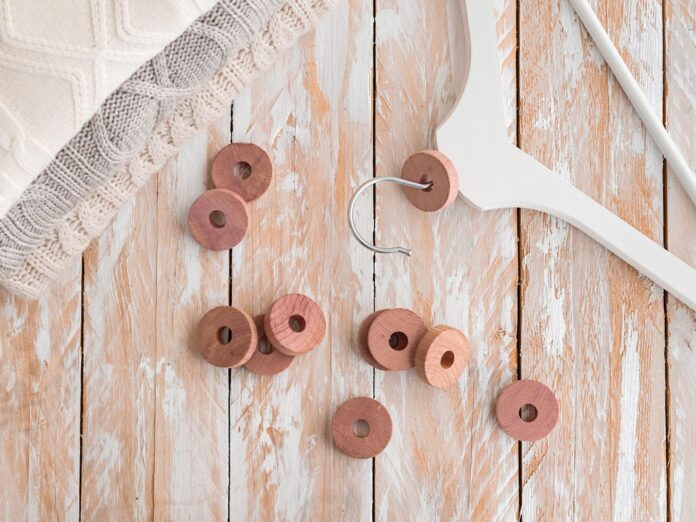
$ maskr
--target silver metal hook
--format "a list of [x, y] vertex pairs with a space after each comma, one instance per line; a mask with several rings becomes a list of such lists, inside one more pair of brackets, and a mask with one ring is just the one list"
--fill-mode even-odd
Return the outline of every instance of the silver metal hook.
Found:
[[357, 230], [354, 219], [354, 210], [357, 199], [362, 193], [370, 187], [383, 182], [393, 183], [415, 189], [426, 190], [432, 186], [432, 182], [423, 184], [410, 181], [397, 177], [376, 177], [360, 185], [351, 198], [348, 210], [348, 221], [353, 235], [359, 243], [368, 249], [376, 253], [386, 254], [401, 253], [411, 257], [412, 253], [410, 249], [403, 247], [391, 247], [385, 248], [374, 245], [365, 239], [361, 235]]

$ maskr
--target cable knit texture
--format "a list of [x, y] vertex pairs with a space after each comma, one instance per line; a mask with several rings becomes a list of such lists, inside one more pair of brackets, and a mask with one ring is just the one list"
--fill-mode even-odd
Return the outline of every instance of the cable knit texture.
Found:
[[319, 17], [329, 10], [338, 0], [287, 0], [273, 14], [265, 25], [251, 37], [248, 44], [237, 52], [210, 79], [202, 88], [177, 104], [173, 111], [157, 125], [143, 148], [124, 168], [118, 169], [115, 175], [77, 204], [16, 270], [12, 270], [0, 277], [0, 283], [13, 292], [25, 297], [35, 298], [48, 283], [60, 272], [71, 258], [82, 253], [92, 239], [101, 233], [113, 218], [122, 204], [131, 196], [176, 153], [178, 147], [193, 134], [206, 128], [227, 108], [236, 94], [256, 77], [259, 72], [271, 65], [281, 51], [287, 48], [303, 33], [311, 28]]
[[164, 47], [182, 34], [196, 19], [214, 6], [217, 0], [1, 0], [0, 9], [0, 218], [15, 203], [27, 187], [62, 148], [96, 112], [108, 96], [133, 74], [139, 67], [162, 51]]
[[234, 54], [247, 45], [285, 0], [221, 0], [210, 12], [196, 22], [180, 37], [165, 48], [163, 52], [142, 67], [104, 102], [99, 111], [57, 155], [43, 172], [27, 189], [5, 217], [0, 220], [0, 277], [18, 268], [34, 250], [77, 204], [113, 175], [117, 169], [127, 164], [141, 149], [157, 124], [169, 116], [179, 102], [199, 90]]

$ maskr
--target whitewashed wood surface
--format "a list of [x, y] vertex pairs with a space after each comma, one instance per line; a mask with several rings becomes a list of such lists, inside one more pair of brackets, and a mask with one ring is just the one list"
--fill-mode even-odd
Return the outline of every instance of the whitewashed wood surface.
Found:
[[[36, 304], [0, 294], [0, 520], [625, 520], [693, 520], [696, 516], [696, 352], [696, 315], [580, 233], [554, 219], [528, 211], [477, 212], [460, 201], [444, 212], [429, 216], [411, 208], [397, 188], [383, 186], [359, 203], [359, 228], [383, 244], [410, 244], [414, 258], [373, 256], [350, 238], [346, 220], [347, 203], [356, 185], [372, 176], [397, 175], [407, 155], [432, 145], [436, 124], [453, 104], [463, 75], [458, 0], [344, 0], [340, 7], [237, 99], [230, 114], [195, 139], [121, 212], [113, 225]], [[670, 173], [566, 0], [495, 0], [510, 140], [687, 261], [696, 265], [696, 211]], [[593, 5], [675, 139], [696, 168], [696, 0], [594, 0]], [[276, 297], [295, 290], [316, 298], [326, 311], [328, 330], [323, 346], [274, 379], [210, 367], [195, 352], [192, 333], [200, 316], [213, 306], [231, 303], [257, 315]], [[470, 339], [475, 356], [457, 387], [446, 391], [430, 389], [413, 373], [376, 373], [359, 358], [355, 337], [360, 321], [374, 309], [409, 306], [433, 323], [460, 327]], [[209, 161], [229, 141], [255, 141], [269, 152], [275, 164], [274, 184], [251, 208], [251, 228], [244, 242], [230, 254], [204, 252], [186, 232], [186, 215], [193, 200], [210, 185]], [[559, 426], [545, 441], [519, 445], [498, 429], [493, 412], [496, 395], [518, 376], [550, 384], [562, 403]], [[358, 395], [375, 396], [391, 411], [395, 431], [388, 449], [373, 461], [350, 460], [333, 447], [328, 431], [330, 417], [339, 403]]]

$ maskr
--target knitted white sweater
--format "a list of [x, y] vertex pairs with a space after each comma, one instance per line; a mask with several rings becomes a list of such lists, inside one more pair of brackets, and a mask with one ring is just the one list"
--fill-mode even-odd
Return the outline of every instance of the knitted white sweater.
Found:
[[250, 44], [242, 50], [198, 92], [179, 104], [171, 115], [159, 125], [139, 155], [105, 184], [80, 203], [30, 256], [20, 268], [5, 275], [0, 281], [3, 286], [23, 297], [35, 298], [48, 283], [63, 269], [70, 258], [81, 254], [93, 238], [101, 233], [111, 221], [122, 204], [131, 196], [176, 153], [178, 147], [193, 134], [208, 127], [229, 105], [238, 92], [252, 81], [258, 73], [272, 64], [282, 50], [286, 49], [302, 34], [311, 28], [319, 17], [326, 13], [339, 0], [288, 0], [272, 17], [263, 29], [253, 37]]
[[5, 214], [26, 188], [60, 150], [92, 116], [108, 96], [133, 74], [137, 69], [185, 31], [200, 15], [212, 8], [217, 0], [72, 0], [68, 3], [45, 0], [2, 0], [0, 8], [0, 218]]

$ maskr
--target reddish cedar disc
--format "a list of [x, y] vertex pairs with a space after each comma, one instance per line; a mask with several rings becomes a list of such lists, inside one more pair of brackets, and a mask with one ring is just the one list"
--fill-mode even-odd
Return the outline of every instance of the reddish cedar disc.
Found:
[[273, 347], [271, 343], [267, 341], [264, 329], [264, 315], [258, 315], [254, 319], [257, 328], [258, 336], [257, 348], [245, 365], [245, 368], [254, 373], [262, 375], [274, 375], [282, 372], [290, 366], [294, 360], [294, 357], [283, 354]]
[[212, 164], [212, 178], [216, 187], [231, 190], [248, 202], [260, 197], [269, 187], [272, 179], [272, 164], [268, 155], [265, 151], [256, 145], [248, 143], [235, 143], [226, 146], [217, 154]]
[[544, 438], [551, 432], [557, 423], [559, 412], [559, 404], [553, 392], [546, 386], [538, 382], [529, 380], [519, 380], [508, 386], [500, 395], [496, 403], [496, 415], [499, 424], [505, 432], [516, 440], [525, 441], [536, 441]]
[[249, 221], [249, 213], [245, 202], [236, 193], [223, 189], [215, 189], [206, 192], [197, 199], [190, 208], [188, 219], [190, 232], [199, 244], [209, 250], [218, 251], [231, 249], [242, 241], [247, 230]]
[[416, 349], [421, 339], [427, 330], [427, 326], [421, 317], [408, 309], [389, 309], [381, 312], [373, 321], [368, 331], [368, 347], [370, 353], [377, 363], [388, 370], [395, 371], [406, 370], [414, 366]]
[[358, 397], [350, 400], [341, 405], [335, 413], [331, 422], [331, 431], [333, 439], [337, 447], [348, 456], [358, 459], [365, 459], [374, 457], [383, 451], [389, 443], [392, 433], [392, 420], [386, 408], [376, 400], [365, 397]]
[[406, 197], [415, 207], [427, 212], [434, 212], [445, 208], [454, 202], [459, 191], [459, 175], [453, 164], [448, 157], [438, 151], [426, 150], [417, 153], [408, 158], [402, 169], [401, 178], [423, 184], [432, 183], [431, 187], [425, 190], [403, 187]]
[[258, 339], [256, 327], [252, 318], [244, 312], [233, 307], [223, 306], [212, 309], [206, 313], [199, 323], [197, 331], [197, 347], [202, 356], [211, 364], [221, 367], [236, 367], [244, 365], [250, 358], [256, 348]]
[[366, 318], [363, 321], [360, 326], [358, 334], [358, 343], [360, 354], [366, 362], [375, 368], [386, 372], [386, 368], [379, 364], [372, 356], [368, 347], [368, 331], [374, 320], [381, 312], [379, 311], [371, 314]]
[[305, 354], [318, 346], [324, 338], [326, 327], [325, 317], [319, 305], [309, 297], [299, 294], [291, 294], [282, 297], [275, 301], [266, 312], [264, 319], [264, 326], [267, 337], [276, 349], [287, 355], [294, 356]]
[[467, 340], [463, 333], [456, 329], [446, 326], [437, 326], [432, 328], [423, 336], [416, 350], [416, 368], [419, 376], [432, 386], [440, 388], [445, 388], [455, 383], [465, 369], [468, 359]]

